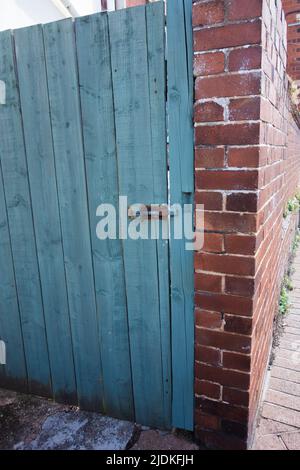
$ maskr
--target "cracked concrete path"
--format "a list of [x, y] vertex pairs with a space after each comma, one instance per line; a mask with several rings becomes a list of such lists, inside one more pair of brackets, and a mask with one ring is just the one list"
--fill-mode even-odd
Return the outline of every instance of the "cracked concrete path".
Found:
[[284, 328], [279, 345], [275, 351], [275, 359], [270, 372], [270, 377], [266, 394], [262, 408], [260, 421], [256, 433], [253, 450], [300, 450], [300, 250], [298, 250], [293, 266], [295, 271], [292, 277], [292, 283], [294, 288], [290, 295], [291, 306], [288, 314], [284, 319]]
[[132, 423], [111, 418], [95, 413], [84, 412], [75, 407], [57, 404], [50, 400], [25, 395], [0, 389], [0, 450], [125, 450], [129, 449], [136, 450], [197, 450], [198, 446], [192, 441], [191, 433], [170, 433], [138, 426]]

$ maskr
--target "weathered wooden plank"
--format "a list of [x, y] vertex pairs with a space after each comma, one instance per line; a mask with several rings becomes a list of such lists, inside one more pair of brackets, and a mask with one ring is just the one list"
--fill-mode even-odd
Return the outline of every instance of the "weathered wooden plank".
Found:
[[24, 145], [22, 122], [18, 89], [14, 59], [14, 52], [11, 33], [8, 31], [0, 33], [0, 79], [6, 83], [6, 104], [0, 107], [0, 126], [1, 130], [0, 149], [5, 194], [7, 205], [16, 280], [28, 374], [29, 388], [30, 392], [46, 395], [51, 395], [51, 380], [42, 299], [31, 206], [26, 157]]
[[[166, 80], [165, 57], [165, 25], [164, 2], [157, 2], [152, 5], [147, 5], [146, 10], [148, 49], [149, 87], [151, 122], [151, 128], [154, 190], [154, 203], [160, 204], [168, 202], [167, 155], [166, 114]], [[170, 301], [169, 256], [169, 241], [162, 239], [163, 230], [168, 230], [168, 221], [153, 221], [152, 224], [156, 224], [159, 235], [157, 242], [158, 278], [159, 284], [159, 299], [161, 334], [160, 338], [162, 354], [164, 400], [164, 418], [166, 427], [171, 426], [171, 397], [172, 391], [171, 368]]]
[[0, 283], [0, 340], [5, 342], [6, 356], [6, 364], [0, 365], [0, 387], [4, 387], [19, 390], [25, 392], [27, 391], [27, 374], [23, 342], [20, 319], [13, 264], [7, 214], [4, 192], [1, 165], [0, 166], [0, 264], [1, 268]]
[[75, 38], [72, 20], [64, 20], [59, 22], [49, 24], [44, 26], [44, 39], [54, 148], [64, 252], [73, 344], [74, 356], [79, 402], [83, 408], [95, 410], [103, 410], [103, 388], [94, 280], [92, 260], [84, 161], [79, 93], [75, 47]]
[[14, 34], [15, 38], [16, 54], [25, 143], [35, 231], [46, 326], [54, 397], [58, 401], [65, 401], [71, 404], [77, 404], [76, 387], [66, 283], [58, 201], [52, 135], [50, 116], [43, 39], [41, 25], [17, 30]]
[[[192, 54], [188, 51], [192, 51], [192, 0], [173, 0], [169, 6], [167, 15], [168, 43], [168, 91], [170, 175], [171, 204], [192, 204], [194, 188], [193, 153], [193, 123], [192, 119], [193, 107], [193, 93]], [[194, 364], [194, 305], [193, 252], [185, 250], [185, 240], [172, 240], [170, 253], [171, 259], [172, 351], [173, 402], [173, 426], [193, 430], [194, 395], [193, 388], [194, 376], [193, 372]]]
[[[154, 182], [152, 152], [151, 116], [149, 90], [149, 76], [147, 56], [147, 42], [146, 13], [145, 6], [117, 11], [109, 15], [110, 40], [113, 78], [117, 147], [120, 194], [128, 196], [129, 205], [136, 203], [152, 204], [154, 198]], [[158, 267], [156, 245], [155, 241], [124, 239], [124, 255], [129, 324], [134, 397], [136, 421], [150, 425], [165, 426], [162, 354], [160, 337], [159, 290], [157, 274]], [[147, 281], [144, 279], [147, 272]]]
[[91, 233], [99, 324], [100, 342], [103, 370], [105, 412], [111, 415], [130, 420], [134, 420], [134, 413], [131, 372], [126, 296], [122, 245], [120, 240], [98, 240], [96, 233], [96, 227], [99, 220], [96, 216], [97, 209], [100, 204], [112, 204], [118, 214], [119, 191], [118, 186], [113, 96], [108, 29], [108, 20], [106, 14], [99, 14], [76, 19], [76, 39], [78, 59], [80, 91], [82, 110], [84, 143], [91, 228]]

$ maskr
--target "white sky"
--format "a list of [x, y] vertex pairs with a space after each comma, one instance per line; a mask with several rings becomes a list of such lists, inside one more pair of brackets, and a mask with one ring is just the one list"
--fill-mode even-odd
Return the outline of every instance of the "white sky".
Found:
[[[0, 0], [0, 31], [8, 29], [16, 29], [22, 27], [29, 26], [34, 24], [45, 23], [58, 20], [64, 18], [64, 17], [54, 5], [51, 0]], [[84, 15], [94, 13], [100, 10], [100, 0], [71, 0], [74, 6], [80, 15]]]
[[72, 3], [80, 15], [84, 15], [94, 13], [98, 11], [100, 11], [101, 5], [100, 7], [101, 1], [99, 0], [72, 0]]

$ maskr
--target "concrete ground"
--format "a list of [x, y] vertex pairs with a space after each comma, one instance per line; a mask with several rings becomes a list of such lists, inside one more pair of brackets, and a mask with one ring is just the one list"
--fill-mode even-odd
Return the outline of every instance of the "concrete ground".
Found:
[[300, 251], [299, 249], [293, 266], [295, 270], [293, 275], [292, 282], [294, 288], [290, 296], [291, 305], [288, 316], [284, 317], [283, 332], [280, 338], [279, 344], [274, 353], [275, 359], [269, 374], [269, 380], [265, 397], [261, 411], [259, 426], [257, 430], [254, 445], [254, 450], [300, 450]]
[[99, 414], [80, 411], [78, 408], [56, 404], [49, 400], [29, 396], [7, 391], [0, 389], [0, 450], [125, 450], [129, 449], [136, 450], [195, 450], [199, 449], [188, 434], [171, 433], [139, 427], [131, 423], [103, 416]]

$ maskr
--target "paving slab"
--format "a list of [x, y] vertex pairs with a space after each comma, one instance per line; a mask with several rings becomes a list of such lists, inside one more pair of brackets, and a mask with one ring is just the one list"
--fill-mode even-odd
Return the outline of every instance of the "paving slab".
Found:
[[276, 451], [280, 451], [287, 450], [284, 444], [280, 438], [279, 436], [273, 435], [266, 435], [268, 436], [263, 436], [258, 439], [254, 446], [253, 450], [258, 450], [256, 451], [262, 450], [262, 451], [267, 449], [269, 450]]
[[11, 392], [1, 391], [0, 396], [0, 450], [15, 450], [124, 450], [130, 442], [134, 433], [135, 427], [134, 423], [130, 423], [106, 417], [99, 414], [81, 411], [76, 407], [72, 407], [56, 404], [49, 400], [15, 394], [11, 394]]
[[257, 430], [257, 434], [258, 436], [262, 436], [272, 434], [276, 434], [276, 435], [288, 432], [293, 432], [297, 431], [297, 428], [280, 422], [265, 418], [261, 418], [259, 424], [259, 426]]
[[271, 377], [269, 384], [270, 388], [273, 390], [281, 391], [290, 395], [300, 396], [300, 384], [297, 384], [292, 382], [288, 382], [284, 380], [273, 377]]
[[298, 372], [300, 372], [300, 353], [296, 352], [295, 354], [291, 353], [289, 357], [290, 358], [282, 358], [279, 353], [275, 358], [273, 365], [284, 369], [293, 371]]
[[290, 326], [287, 326], [285, 329], [286, 332], [290, 334], [297, 335], [295, 336], [300, 337], [300, 326], [299, 328]]
[[289, 315], [287, 319], [286, 317], [285, 323], [289, 326], [292, 326], [296, 328], [300, 328], [300, 316], [298, 321], [297, 318], [295, 315]]
[[289, 333], [283, 333], [282, 336], [282, 341], [286, 341], [289, 342], [294, 343], [299, 346], [300, 346], [300, 336], [296, 335], [293, 335]]
[[132, 437], [135, 424], [107, 417], [94, 413], [90, 413], [77, 410], [76, 411], [60, 412], [48, 417], [42, 425], [39, 435], [32, 441], [28, 443], [20, 442], [15, 445], [13, 449], [20, 450], [116, 450], [116, 451], [125, 449]]
[[299, 450], [300, 448], [300, 432], [288, 433], [282, 435], [281, 437], [288, 450]]
[[293, 370], [282, 368], [283, 367], [274, 366], [271, 371], [272, 377], [284, 379], [284, 380], [300, 384], [300, 372], [295, 371]]
[[298, 428], [300, 428], [300, 412], [288, 409], [281, 406], [265, 403], [262, 409], [262, 417], [267, 418]]
[[300, 398], [299, 396], [291, 395], [282, 392], [276, 391], [269, 389], [266, 396], [265, 400], [267, 403], [274, 404], [288, 408], [292, 410], [295, 410], [300, 411]]
[[281, 347], [288, 350], [299, 352], [300, 350], [300, 343], [293, 342], [291, 343], [290, 341], [286, 341], [282, 339], [280, 341], [280, 347]]
[[279, 358], [291, 360], [295, 360], [300, 363], [300, 351], [295, 351], [287, 350], [283, 348], [277, 348], [274, 353], [275, 355], [275, 360]]
[[291, 306], [289, 310], [289, 316], [297, 317], [295, 318], [298, 319], [300, 318], [300, 316], [299, 309], [293, 308], [293, 306]]

